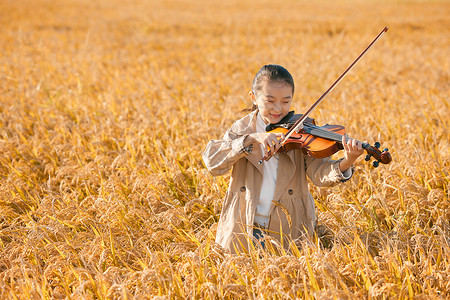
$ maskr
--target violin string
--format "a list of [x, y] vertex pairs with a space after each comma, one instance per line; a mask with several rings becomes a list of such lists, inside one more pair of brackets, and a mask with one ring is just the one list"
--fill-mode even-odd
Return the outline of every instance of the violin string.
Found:
[[338, 142], [342, 140], [342, 135], [337, 133], [326, 130], [319, 127], [307, 125], [305, 124], [303, 124], [307, 126], [304, 126], [307, 132], [308, 133], [316, 135], [323, 138], [333, 140]]
[[[321, 128], [317, 126], [313, 125], [303, 124], [307, 126], [304, 126], [307, 132], [318, 136], [322, 138], [323, 138], [339, 142], [343, 141], [342, 140], [342, 134], [337, 133]], [[361, 143], [364, 144], [358, 140], [355, 139], [356, 141]]]

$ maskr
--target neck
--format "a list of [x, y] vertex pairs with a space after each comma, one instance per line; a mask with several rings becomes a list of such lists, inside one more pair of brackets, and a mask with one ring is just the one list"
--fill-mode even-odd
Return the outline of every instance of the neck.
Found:
[[266, 122], [261, 116], [260, 111], [259, 113], [259, 110], [257, 114], [259, 119], [266, 125], [270, 124], [268, 123], [270, 122]]

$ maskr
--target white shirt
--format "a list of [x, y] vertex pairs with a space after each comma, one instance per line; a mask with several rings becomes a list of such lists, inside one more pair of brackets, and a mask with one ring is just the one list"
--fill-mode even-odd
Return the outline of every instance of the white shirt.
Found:
[[[273, 156], [268, 161], [264, 161], [263, 166], [263, 179], [261, 187], [259, 200], [257, 204], [256, 211], [255, 220], [258, 224], [263, 226], [267, 226], [269, 221], [269, 216], [276, 185], [278, 163], [279, 157], [278, 153]], [[262, 119], [259, 112], [257, 113], [256, 131], [258, 133], [264, 133], [267, 131], [265, 130], [266, 124]], [[267, 154], [267, 149], [262, 145], [260, 145], [263, 154]]]

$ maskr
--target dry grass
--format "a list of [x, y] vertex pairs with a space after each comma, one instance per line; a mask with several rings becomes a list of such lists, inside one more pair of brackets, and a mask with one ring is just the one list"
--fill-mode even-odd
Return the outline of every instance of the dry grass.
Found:
[[[449, 104], [450, 2], [400, 1], [257, 1], [171, 1], [5, 0], [0, 2], [0, 102], [0, 298], [101, 298], [307, 298], [330, 299], [375, 298], [450, 298], [450, 240], [449, 175], [450, 171]], [[391, 29], [327, 98], [313, 116], [320, 122], [344, 124], [352, 136], [390, 148], [394, 161], [375, 170], [362, 160], [352, 181], [332, 189], [312, 188], [318, 208], [319, 237], [283, 256], [278, 250], [243, 256], [229, 256], [213, 243], [217, 222], [229, 177], [212, 178], [204, 168], [200, 156], [208, 140], [221, 136], [248, 103], [247, 96], [254, 73], [265, 63], [279, 63], [291, 71], [297, 83], [294, 108], [299, 112], [314, 102], [385, 25]]]

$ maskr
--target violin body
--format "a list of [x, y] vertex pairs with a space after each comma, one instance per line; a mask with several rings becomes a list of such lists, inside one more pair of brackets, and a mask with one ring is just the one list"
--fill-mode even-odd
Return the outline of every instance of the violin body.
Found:
[[[345, 127], [340, 125], [331, 125], [327, 124], [323, 126], [316, 126], [314, 119], [307, 118], [301, 129], [291, 134], [288, 139], [283, 142], [280, 151], [287, 152], [296, 149], [302, 149], [304, 153], [316, 158], [324, 158], [330, 156], [343, 149], [342, 138], [345, 134]], [[386, 147], [383, 151], [379, 151], [380, 143], [376, 142], [372, 147], [369, 143], [360, 142], [367, 153], [365, 160], [369, 161], [372, 156], [377, 160], [373, 162], [373, 167], [378, 167], [379, 163], [388, 164], [392, 158]], [[302, 115], [296, 114], [292, 111], [277, 124], [270, 124], [266, 127], [266, 131], [273, 133], [281, 133], [286, 134], [295, 122], [294, 120], [298, 120]]]
[[[303, 128], [298, 132], [296, 132], [290, 136], [288, 140], [284, 143], [280, 150], [281, 152], [287, 152], [294, 149], [303, 149], [304, 153], [316, 158], [324, 158], [330, 156], [343, 149], [342, 143], [335, 141], [312, 135], [306, 131], [308, 130]], [[340, 125], [331, 125], [327, 124], [318, 128], [343, 135], [345, 134], [345, 127]], [[270, 132], [277, 133], [281, 133], [285, 134], [289, 130], [281, 127], [275, 129]]]

